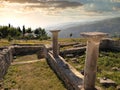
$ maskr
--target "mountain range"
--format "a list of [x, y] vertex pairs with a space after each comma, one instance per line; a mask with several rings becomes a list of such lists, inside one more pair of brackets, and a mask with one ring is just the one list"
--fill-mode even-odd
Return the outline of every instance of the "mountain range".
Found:
[[60, 25], [57, 26], [59, 27], [55, 26], [61, 30], [60, 34], [59, 32], [59, 37], [64, 38], [69, 38], [71, 33], [72, 35], [72, 37], [76, 38], [80, 37], [80, 33], [83, 32], [95, 32], [93, 31], [103, 32], [107, 33], [112, 36], [116, 34], [119, 35], [120, 35], [120, 17], [115, 17], [117, 18], [112, 18], [99, 21], [93, 21], [85, 23], [75, 22], [77, 23], [68, 23]]

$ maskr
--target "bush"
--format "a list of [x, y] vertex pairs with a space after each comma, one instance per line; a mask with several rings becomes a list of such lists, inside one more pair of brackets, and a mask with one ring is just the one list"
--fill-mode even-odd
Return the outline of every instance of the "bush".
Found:
[[8, 36], [8, 40], [9, 42], [13, 40], [14, 39], [10, 36]]

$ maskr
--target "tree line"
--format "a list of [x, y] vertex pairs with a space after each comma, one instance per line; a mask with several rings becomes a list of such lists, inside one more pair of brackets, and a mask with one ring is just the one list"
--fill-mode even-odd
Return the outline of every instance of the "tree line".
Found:
[[41, 27], [39, 27], [33, 30], [29, 27], [30, 28], [26, 28], [24, 24], [22, 28], [18, 27], [13, 27], [13, 26], [9, 24], [8, 26], [0, 26], [0, 39], [2, 39], [3, 37], [3, 39], [7, 38], [11, 39], [9, 38], [14, 39], [34, 39], [45, 40], [49, 38], [45, 30], [46, 29], [42, 29]]

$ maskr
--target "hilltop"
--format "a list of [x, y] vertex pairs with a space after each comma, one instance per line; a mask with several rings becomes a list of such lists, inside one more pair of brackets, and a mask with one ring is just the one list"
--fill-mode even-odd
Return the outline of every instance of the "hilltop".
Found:
[[113, 35], [118, 34], [116, 35], [120, 35], [120, 17], [115, 18], [107, 19], [99, 21], [94, 21], [93, 23], [93, 21], [85, 23], [72, 23], [60, 25], [59, 27], [62, 31], [60, 33], [60, 37], [65, 37], [63, 38], [68, 37], [69, 37], [70, 33], [72, 33], [72, 37], [76, 37], [74, 38], [79, 37], [80, 37], [80, 33], [83, 32], [89, 32], [98, 31], [108, 33], [113, 36]]

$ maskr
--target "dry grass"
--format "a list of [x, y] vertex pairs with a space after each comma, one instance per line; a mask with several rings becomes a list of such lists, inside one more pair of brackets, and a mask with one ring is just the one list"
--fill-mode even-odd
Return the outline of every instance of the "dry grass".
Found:
[[0, 47], [5, 46], [6, 46], [10, 45], [10, 41], [9, 43], [8, 40], [1, 39], [0, 42]]
[[86, 43], [86, 39], [80, 38], [59, 38], [59, 42], [62, 43]]
[[42, 41], [38, 40], [14, 40], [10, 42], [7, 42], [9, 41], [5, 39], [1, 39], [0, 42], [0, 47], [4, 46], [8, 46], [12, 44], [50, 44], [51, 42], [51, 40], [40, 40]]
[[[3, 46], [8, 46], [12, 44], [51, 44], [52, 43], [52, 39], [46, 40], [40, 40], [42, 41], [38, 40], [13, 40], [10, 42], [9, 43], [7, 39], [1, 39], [0, 42], [0, 47]], [[61, 43], [77, 43], [75, 42], [81, 43], [79, 42], [83, 43], [86, 43], [86, 40], [81, 38], [59, 38], [58, 42], [59, 41]]]
[[42, 41], [38, 40], [13, 40], [15, 41], [11, 41], [15, 44], [50, 44], [51, 40], [40, 40]]

